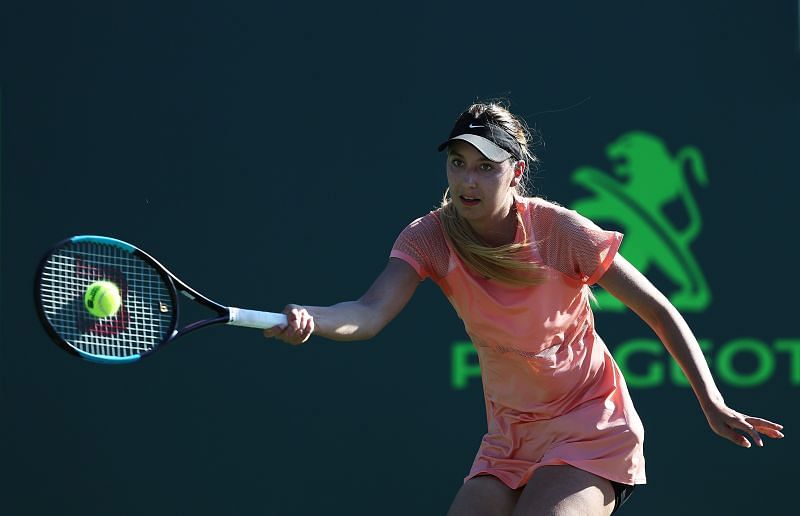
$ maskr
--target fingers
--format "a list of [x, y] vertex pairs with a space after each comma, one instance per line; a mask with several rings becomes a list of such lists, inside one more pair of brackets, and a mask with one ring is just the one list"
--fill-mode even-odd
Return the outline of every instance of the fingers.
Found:
[[275, 337], [279, 335], [285, 330], [286, 326], [282, 325], [277, 325], [270, 328], [264, 329], [263, 333], [265, 337], [271, 338]]
[[277, 325], [270, 328], [263, 330], [264, 336], [268, 338], [279, 338], [283, 334], [287, 327], [288, 326], [282, 325]]
[[752, 446], [749, 440], [741, 434], [732, 431], [729, 436], [726, 436], [728, 439], [739, 446], [746, 448], [750, 448]]
[[[747, 448], [751, 448], [751, 441], [760, 447], [764, 446], [761, 434], [773, 438], [779, 439], [785, 436], [780, 430], [784, 426], [760, 418], [750, 417], [734, 412], [725, 425], [724, 430], [718, 433], [738, 445]], [[751, 440], [746, 439], [748, 435]]]
[[263, 331], [264, 336], [270, 338], [275, 338], [293, 345], [297, 345], [306, 342], [310, 337], [314, 330], [314, 321], [312, 317], [305, 308], [297, 305], [287, 305], [283, 312], [287, 317], [287, 323], [284, 325], [277, 325]]
[[761, 418], [753, 417], [746, 417], [746, 421], [754, 426], [754, 427], [759, 428], [772, 429], [781, 430], [783, 427], [783, 425], [766, 420]]
[[759, 442], [758, 435], [750, 430], [750, 425], [738, 420], [733, 419], [723, 423], [723, 425], [719, 427], [712, 427], [716, 433], [737, 445], [746, 448], [751, 448], [751, 443], [740, 431], [750, 435], [753, 440], [758, 443]]
[[[745, 421], [740, 423], [739, 428], [745, 432], [751, 437], [752, 441], [756, 443], [759, 447], [763, 447], [763, 442], [759, 434], [752, 425], [751, 425]], [[742, 437], [747, 443], [746, 447], [750, 448], [750, 441], [748, 441]]]
[[747, 448], [752, 446], [751, 441], [760, 447], [764, 445], [761, 434], [773, 438], [779, 439], [784, 437], [782, 432], [783, 426], [761, 418], [751, 417], [736, 411], [724, 405], [720, 404], [707, 408], [706, 413], [708, 421], [714, 432], [740, 446]]
[[784, 434], [780, 431], [783, 429], [783, 425], [760, 418], [752, 417], [746, 417], [745, 420], [755, 428], [759, 432], [769, 437], [779, 439], [784, 437]]
[[313, 319], [305, 308], [294, 305], [290, 305], [291, 307], [286, 313], [288, 321], [288, 325], [286, 331], [290, 344], [299, 344], [305, 342], [310, 337], [314, 327]]

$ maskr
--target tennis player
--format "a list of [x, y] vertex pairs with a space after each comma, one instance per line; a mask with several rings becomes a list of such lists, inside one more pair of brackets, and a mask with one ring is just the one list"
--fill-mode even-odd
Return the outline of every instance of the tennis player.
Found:
[[651, 327], [686, 374], [713, 431], [741, 447], [763, 446], [761, 435], [782, 439], [782, 425], [741, 413], [726, 406], [694, 335], [673, 305], [618, 252], [623, 234], [604, 230], [574, 211], [538, 197], [527, 197], [523, 181], [535, 158], [528, 147], [530, 136], [523, 122], [498, 103], [474, 104], [459, 116], [448, 139], [438, 149], [447, 152], [446, 172], [449, 188], [440, 208], [410, 223], [397, 238], [384, 271], [360, 299], [327, 307], [287, 305], [288, 324], [265, 330], [265, 335], [293, 344], [305, 343], [312, 333], [334, 340], [370, 339], [404, 308], [420, 282], [429, 277], [440, 287], [464, 323], [480, 359], [488, 425], [470, 471], [450, 506], [450, 515], [609, 515], [617, 510], [637, 485], [646, 483], [643, 449], [644, 431], [622, 375], [609, 350], [595, 331], [590, 286], [597, 283], [627, 305]]

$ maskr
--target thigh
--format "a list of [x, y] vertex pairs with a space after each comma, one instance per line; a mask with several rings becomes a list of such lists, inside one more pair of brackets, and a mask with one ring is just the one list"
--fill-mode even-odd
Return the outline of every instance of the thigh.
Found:
[[522, 488], [515, 490], [508, 487], [495, 477], [490, 475], [480, 475], [470, 479], [463, 484], [456, 495], [447, 514], [449, 516], [510, 516], [521, 493]]
[[613, 511], [615, 502], [615, 491], [609, 480], [568, 465], [545, 466], [536, 470], [522, 492], [513, 515], [518, 516], [534, 515], [539, 516], [551, 515], [556, 516], [578, 515], [607, 516]]

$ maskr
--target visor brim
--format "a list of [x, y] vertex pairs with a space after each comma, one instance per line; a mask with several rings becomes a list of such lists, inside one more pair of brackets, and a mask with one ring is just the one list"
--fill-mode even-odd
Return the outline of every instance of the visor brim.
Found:
[[463, 134], [454, 137], [446, 141], [439, 145], [438, 150], [441, 151], [450, 145], [450, 143], [456, 140], [464, 141], [472, 145], [482, 154], [491, 161], [500, 163], [512, 157], [512, 154], [486, 138], [472, 134]]

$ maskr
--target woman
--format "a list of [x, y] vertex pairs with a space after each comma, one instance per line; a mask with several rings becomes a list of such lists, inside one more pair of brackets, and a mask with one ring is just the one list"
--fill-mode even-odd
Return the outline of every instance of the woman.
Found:
[[447, 151], [448, 193], [439, 209], [411, 223], [398, 237], [385, 269], [361, 299], [325, 307], [287, 305], [288, 324], [266, 330], [264, 334], [295, 345], [306, 341], [312, 333], [336, 340], [371, 339], [404, 308], [420, 281], [431, 276], [454, 306], [478, 352], [489, 424], [471, 469], [449, 510], [451, 515], [552, 514], [610, 515], [627, 499], [636, 484], [645, 484], [643, 445], [644, 432], [620, 370], [596, 332], [590, 304], [590, 285], [597, 283], [629, 307], [651, 326], [687, 376], [713, 431], [741, 446], [751, 447], [746, 435], [762, 447], [760, 434], [782, 439], [781, 425], [745, 415], [727, 407], [715, 385], [697, 341], [679, 313], [651, 283], [618, 253], [623, 234], [603, 230], [578, 213], [542, 199], [525, 197], [524, 180], [529, 165], [537, 161], [530, 151], [525, 126], [501, 105], [474, 104], [458, 118], [450, 136], [438, 149]]

